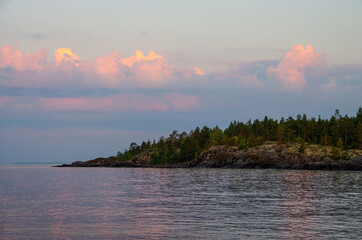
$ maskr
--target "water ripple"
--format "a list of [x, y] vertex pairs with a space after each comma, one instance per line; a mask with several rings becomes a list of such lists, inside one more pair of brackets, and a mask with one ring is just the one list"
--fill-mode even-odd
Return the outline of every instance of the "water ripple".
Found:
[[126, 169], [85, 168], [77, 169], [40, 167], [24, 168], [20, 167], [0, 168], [1, 189], [0, 234], [1, 239], [179, 239], [326, 239], [359, 239], [362, 235], [362, 195], [361, 184], [362, 172], [301, 171], [283, 170], [240, 170], [218, 169]]

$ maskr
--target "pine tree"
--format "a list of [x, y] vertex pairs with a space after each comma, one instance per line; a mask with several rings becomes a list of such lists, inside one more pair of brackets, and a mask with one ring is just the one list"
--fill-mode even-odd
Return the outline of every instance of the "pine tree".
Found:
[[337, 145], [339, 149], [340, 159], [342, 158], [343, 144], [343, 142], [341, 138], [339, 138], [337, 144]]

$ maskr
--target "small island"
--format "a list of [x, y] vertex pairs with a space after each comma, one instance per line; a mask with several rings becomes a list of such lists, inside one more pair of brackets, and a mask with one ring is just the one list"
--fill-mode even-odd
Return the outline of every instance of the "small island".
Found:
[[230, 123], [229, 127], [222, 131], [218, 126], [209, 129], [206, 125], [202, 129], [198, 127], [189, 133], [173, 131], [167, 138], [161, 137], [157, 142], [145, 141], [140, 145], [134, 142], [131, 143], [129, 149], [107, 158], [99, 158], [83, 162], [79, 161], [68, 164], [64, 164], [56, 167], [143, 167], [166, 168], [264, 168], [287, 169], [324, 170], [347, 170], [362, 171], [362, 108], [360, 107], [355, 117], [346, 116], [342, 117], [337, 109], [331, 119], [314, 118], [308, 119], [306, 115], [298, 115], [296, 120], [291, 117], [286, 119], [274, 120], [266, 116], [262, 121], [257, 119], [252, 122], [251, 120], [245, 123], [236, 121]]

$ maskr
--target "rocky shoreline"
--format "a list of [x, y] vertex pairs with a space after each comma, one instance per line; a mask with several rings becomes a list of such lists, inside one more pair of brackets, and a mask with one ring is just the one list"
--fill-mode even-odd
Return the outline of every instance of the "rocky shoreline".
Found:
[[224, 168], [239, 169], [243, 168], [260, 169], [265, 169], [269, 168], [276, 169], [289, 169], [312, 170], [347, 170], [362, 171], [362, 150], [347, 150], [340, 154], [345, 158], [331, 159], [331, 149], [327, 148], [322, 149], [323, 147], [319, 145], [308, 145], [304, 153], [298, 152], [298, 145], [294, 144], [283, 144], [279, 145], [274, 142], [246, 150], [240, 150], [236, 147], [222, 145], [218, 146], [214, 146], [203, 152], [192, 161], [181, 163], [151, 164], [150, 152], [140, 154], [129, 160], [120, 160], [116, 157], [112, 156], [107, 158], [97, 158], [93, 160], [83, 162], [79, 161], [68, 164], [59, 165], [55, 167], [135, 167], [158, 168]]

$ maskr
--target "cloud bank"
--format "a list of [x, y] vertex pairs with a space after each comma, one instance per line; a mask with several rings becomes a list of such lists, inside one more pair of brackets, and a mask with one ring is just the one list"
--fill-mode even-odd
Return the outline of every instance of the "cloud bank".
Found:
[[66, 86], [69, 87], [69, 83], [75, 86], [81, 85], [85, 87], [124, 88], [130, 87], [145, 88], [157, 88], [183, 78], [195, 78], [203, 74], [202, 68], [196, 67], [188, 69], [178, 68], [168, 65], [164, 57], [152, 51], [145, 55], [139, 50], [135, 51], [135, 56], [121, 58], [118, 52], [114, 51], [109, 55], [97, 57], [93, 62], [80, 59], [70, 48], [59, 48], [55, 50], [55, 60], [47, 64], [46, 59], [48, 53], [45, 49], [34, 53], [24, 53], [8, 44], [0, 48], [0, 68], [2, 68], [2, 75], [0, 84], [9, 87], [27, 87], [46, 88]]
[[[163, 56], [152, 51], [145, 54], [138, 49], [133, 56], [123, 57], [116, 51], [104, 56], [99, 56], [93, 61], [84, 60], [69, 48], [59, 48], [55, 50], [55, 60], [46, 62], [48, 53], [45, 49], [31, 53], [24, 53], [10, 45], [0, 47], [0, 85], [2, 89], [0, 97], [0, 108], [5, 109], [53, 112], [123, 112], [127, 111], [142, 112], [185, 112], [200, 111], [213, 108], [212, 103], [223, 103], [225, 98], [231, 97], [238, 93], [246, 97], [269, 94], [282, 94], [286, 92], [298, 93], [312, 91], [318, 91], [328, 93], [348, 90], [352, 85], [354, 89], [361, 88], [362, 65], [339, 65], [327, 66], [325, 55], [316, 52], [311, 45], [295, 45], [282, 56], [281, 60], [263, 60], [254, 62], [229, 64], [228, 68], [207, 73], [197, 66], [186, 68], [175, 67], [169, 64]], [[21, 94], [16, 94], [18, 89], [23, 89]]]

